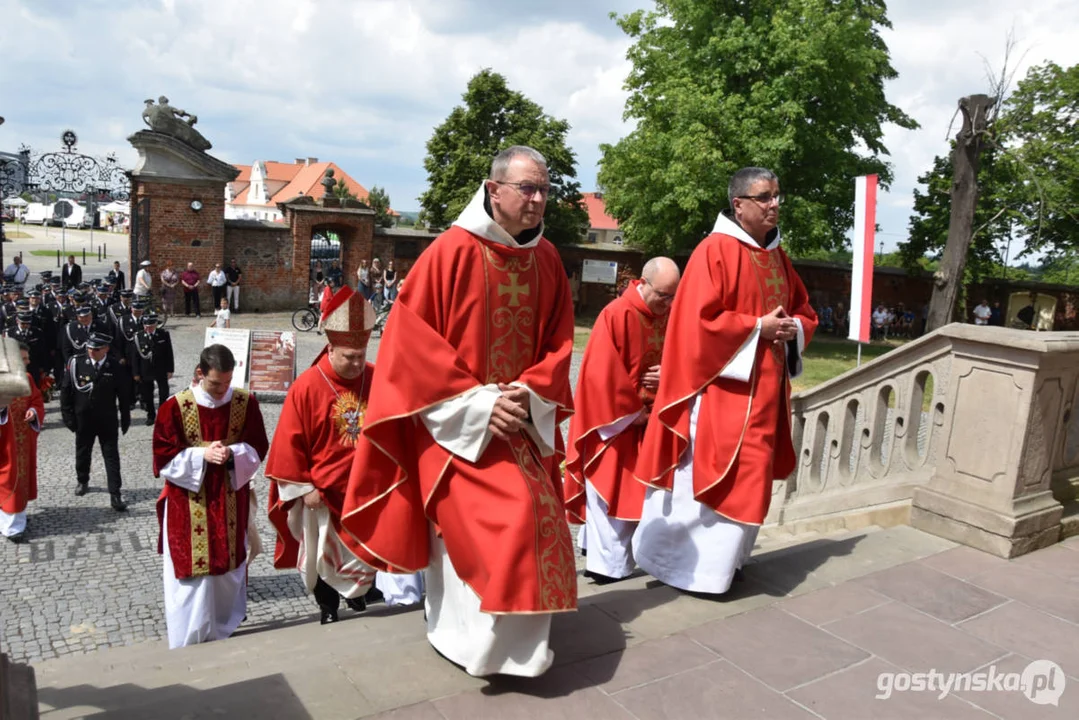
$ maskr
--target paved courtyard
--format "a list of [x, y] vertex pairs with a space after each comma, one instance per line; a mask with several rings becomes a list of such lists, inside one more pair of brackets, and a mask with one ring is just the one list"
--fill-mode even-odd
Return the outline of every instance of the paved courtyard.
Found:
[[[46, 406], [46, 424], [39, 441], [38, 499], [29, 506], [27, 544], [0, 543], [0, 564], [4, 569], [4, 580], [0, 587], [0, 632], [3, 646], [14, 660], [31, 662], [165, 637], [160, 556], [156, 553], [158, 532], [155, 504], [162, 483], [151, 475], [151, 428], [144, 425], [145, 412], [134, 410], [131, 429], [120, 441], [124, 496], [130, 505], [129, 513], [119, 514], [111, 509], [99, 449], [94, 451], [89, 495], [74, 497], [74, 435], [61, 424], [58, 399]], [[273, 529], [263, 511], [257, 521], [267, 550], [250, 564], [247, 628], [313, 616], [316, 606], [306, 594], [296, 572], [278, 572], [272, 567]], [[169, 321], [176, 358], [176, 373], [170, 386], [177, 392], [194, 370], [209, 320], [179, 317]], [[289, 313], [234, 316], [233, 327], [270, 330], [292, 330]], [[312, 331], [297, 334], [297, 371], [308, 367], [326, 340]], [[263, 403], [262, 410], [271, 439], [280, 411], [280, 404]], [[262, 509], [267, 499], [266, 480], [260, 473], [253, 482]], [[373, 338], [367, 357], [374, 360], [379, 342]]]

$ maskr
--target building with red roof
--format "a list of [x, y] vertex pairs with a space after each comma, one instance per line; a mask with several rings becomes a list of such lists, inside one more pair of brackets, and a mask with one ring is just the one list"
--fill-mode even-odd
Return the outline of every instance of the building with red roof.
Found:
[[367, 202], [369, 191], [333, 162], [319, 162], [318, 158], [298, 158], [293, 164], [274, 161], [257, 161], [251, 165], [234, 165], [240, 172], [237, 178], [226, 185], [226, 206], [225, 217], [232, 219], [250, 219], [283, 222], [283, 216], [277, 204], [302, 196], [322, 197], [324, 189], [321, 183], [327, 169], [333, 169], [335, 182], [343, 179], [353, 195], [362, 202]]
[[607, 214], [602, 194], [598, 192], [582, 193], [582, 199], [589, 216], [589, 230], [585, 241], [590, 244], [600, 244], [623, 245], [623, 237], [617, 220]]

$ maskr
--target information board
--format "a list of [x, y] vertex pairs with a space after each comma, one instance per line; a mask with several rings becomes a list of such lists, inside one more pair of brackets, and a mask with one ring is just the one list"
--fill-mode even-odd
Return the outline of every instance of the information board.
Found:
[[605, 261], [584, 259], [583, 264], [581, 282], [598, 283], [602, 284], [617, 285], [618, 267], [617, 261]]
[[294, 331], [251, 331], [250, 368], [250, 380], [249, 389], [254, 392], [286, 392], [295, 379], [296, 345], [296, 336]]
[[236, 360], [236, 364], [231, 384], [232, 388], [243, 388], [247, 381], [248, 369], [248, 358], [250, 338], [250, 331], [246, 329], [230, 329], [210, 327], [205, 330], [204, 348], [214, 344], [221, 344], [229, 348]]

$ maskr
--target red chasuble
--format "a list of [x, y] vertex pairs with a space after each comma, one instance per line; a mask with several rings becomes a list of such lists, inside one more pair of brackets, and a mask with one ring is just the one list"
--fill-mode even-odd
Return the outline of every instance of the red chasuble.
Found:
[[557, 421], [565, 419], [573, 408], [568, 379], [573, 337], [573, 319], [568, 280], [556, 249], [544, 239], [532, 248], [512, 248], [488, 241], [454, 225], [421, 254], [395, 304], [381, 344], [364, 430], [357, 448], [345, 502], [343, 525], [358, 541], [360, 559], [378, 569], [413, 573], [429, 563], [428, 520], [440, 532], [457, 574], [479, 595], [483, 612], [508, 613], [554, 612], [576, 608], [576, 576], [572, 545], [560, 492], [561, 433], [556, 430], [556, 453], [543, 458], [533, 441], [522, 431], [507, 442], [493, 437], [475, 464], [454, 455], [435, 442], [418, 413], [486, 384], [518, 381], [558, 408]]
[[[224, 574], [236, 568], [246, 560], [246, 540], [249, 506], [249, 485], [245, 484], [239, 491], [232, 490], [226, 466], [205, 463], [202, 486], [196, 494], [167, 481], [157, 502], [159, 527], [168, 511], [169, 550], [178, 579]], [[153, 436], [154, 477], [160, 477], [160, 471], [185, 448], [204, 447], [216, 440], [227, 444], [248, 443], [262, 459], [266, 455], [268, 444], [262, 416], [255, 396], [235, 388], [231, 402], [216, 408], [198, 406], [190, 389], [186, 389], [169, 398], [159, 409]], [[159, 537], [158, 552], [164, 551]]]
[[356, 444], [360, 436], [369, 397], [373, 365], [368, 363], [363, 374], [354, 380], [344, 380], [335, 373], [327, 355], [323, 353], [313, 366], [300, 375], [288, 392], [269, 452], [264, 473], [271, 481], [269, 492], [269, 517], [278, 532], [274, 563], [277, 569], [296, 569], [300, 544], [288, 527], [288, 514], [293, 504], [302, 500], [281, 501], [277, 482], [313, 485], [320, 493], [329, 512], [334, 527], [343, 543], [356, 553], [359, 549], [348, 533], [341, 532], [340, 519]]
[[749, 524], [761, 524], [768, 512], [774, 478], [786, 478], [795, 468], [790, 422], [790, 389], [786, 346], [759, 339], [749, 382], [719, 377], [722, 371], [753, 333], [758, 318], [782, 306], [788, 315], [801, 320], [807, 345], [818, 323], [805, 288], [784, 251], [751, 246], [730, 235], [713, 232], [696, 248], [688, 263], [671, 310], [662, 361], [663, 375], [652, 421], [648, 424], [635, 475], [652, 486], [671, 490], [674, 471], [688, 445], [691, 402], [700, 393], [693, 462], [694, 497], [728, 519]]
[[631, 425], [609, 440], [600, 438], [599, 429], [653, 406], [655, 395], [640, 384], [649, 367], [660, 364], [668, 316], [656, 317], [645, 303], [638, 290], [641, 280], [635, 280], [622, 294], [603, 309], [596, 321], [582, 360], [575, 400], [575, 413], [570, 422], [564, 488], [568, 519], [576, 524], [585, 522], [585, 478], [608, 505], [608, 515], [621, 520], [640, 521], [646, 486], [632, 477], [646, 426]]
[[39, 423], [43, 423], [45, 415], [43, 398], [29, 372], [27, 377], [31, 395], [14, 399], [9, 405], [7, 422], [0, 427], [0, 509], [9, 514], [24, 512], [29, 501], [37, 499], [37, 481], [36, 477], [38, 432], [32, 429], [25, 419], [27, 409], [36, 409]]

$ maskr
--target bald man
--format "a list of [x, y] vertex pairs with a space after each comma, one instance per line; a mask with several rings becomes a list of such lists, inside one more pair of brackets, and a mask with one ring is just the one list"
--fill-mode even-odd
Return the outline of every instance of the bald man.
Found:
[[660, 382], [660, 365], [669, 313], [680, 278], [680, 270], [670, 258], [656, 257], [646, 262], [640, 279], [633, 281], [623, 294], [604, 308], [597, 319], [583, 357], [574, 403], [576, 411], [570, 422], [563, 489], [570, 523], [585, 523], [578, 540], [586, 555], [586, 576], [601, 584], [627, 578], [635, 568], [631, 541], [642, 511], [646, 487], [633, 477], [639, 449]]

